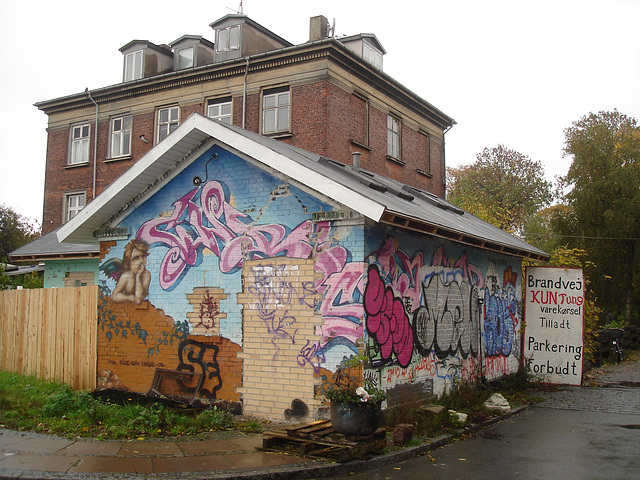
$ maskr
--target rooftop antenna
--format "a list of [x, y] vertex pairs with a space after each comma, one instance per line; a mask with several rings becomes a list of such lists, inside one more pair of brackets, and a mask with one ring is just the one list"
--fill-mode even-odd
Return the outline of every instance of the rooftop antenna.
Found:
[[327, 33], [327, 37], [334, 37], [335, 35], [335, 23], [336, 21], [334, 16], [333, 21], [331, 27], [330, 26]]
[[236, 11], [237, 14], [243, 15], [243, 1], [241, 0], [240, 3], [238, 10], [235, 10], [229, 7], [224, 7], [227, 8], [228, 10], [235, 11]]

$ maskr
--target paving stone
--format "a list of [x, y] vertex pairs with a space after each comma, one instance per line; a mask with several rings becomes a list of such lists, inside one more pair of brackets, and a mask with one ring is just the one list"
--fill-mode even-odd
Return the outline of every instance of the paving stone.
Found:
[[208, 455], [218, 453], [233, 451], [242, 451], [240, 447], [237, 444], [233, 443], [229, 440], [204, 440], [202, 441], [182, 442], [178, 442], [177, 445], [185, 455]]
[[120, 451], [123, 444], [122, 442], [83, 441], [78, 441], [68, 446], [58, 452], [59, 454], [70, 455], [76, 454], [77, 455], [116, 456]]
[[18, 470], [48, 472], [66, 472], [82, 458], [77, 456], [41, 455], [29, 453], [21, 454], [5, 454], [0, 462], [0, 471], [9, 470]]
[[13, 451], [36, 453], [54, 453], [65, 448], [74, 443], [75, 442], [55, 437], [56, 438], [39, 437], [34, 438], [29, 438], [21, 442], [15, 444], [9, 449]]
[[303, 458], [288, 455], [266, 452], [256, 452], [254, 453], [247, 453], [231, 454], [225, 455], [225, 459], [237, 468], [242, 469], [264, 467], [283, 465], [310, 461]]
[[153, 469], [155, 473], [195, 472], [229, 470], [237, 468], [233, 464], [226, 460], [224, 455], [199, 455], [201, 456], [177, 457], [162, 457], [153, 459]]
[[177, 446], [175, 442], [136, 442], [132, 443], [123, 443], [122, 447], [118, 453], [118, 456], [154, 456], [158, 455], [179, 456], [183, 456], [182, 450]]
[[76, 465], [69, 469], [67, 473], [153, 473], [153, 462], [151, 457], [91, 457], [81, 457], [81, 461]]

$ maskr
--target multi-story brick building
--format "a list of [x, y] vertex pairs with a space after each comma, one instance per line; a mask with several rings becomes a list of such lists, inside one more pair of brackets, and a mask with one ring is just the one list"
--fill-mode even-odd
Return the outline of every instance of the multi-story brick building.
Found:
[[443, 197], [445, 186], [445, 158], [444, 133], [454, 124], [454, 120], [391, 78], [382, 69], [385, 51], [374, 35], [366, 34], [337, 38], [331, 36], [330, 26], [324, 17], [311, 18], [309, 42], [293, 45], [245, 16], [233, 14], [211, 23], [216, 42], [187, 34], [167, 45], [157, 45], [136, 39], [121, 48], [124, 62], [123, 83], [37, 103], [37, 107], [49, 116], [43, 219], [43, 232], [48, 233], [67, 221], [194, 112], [218, 119], [345, 163], [351, 163], [353, 152], [360, 152], [361, 167]]

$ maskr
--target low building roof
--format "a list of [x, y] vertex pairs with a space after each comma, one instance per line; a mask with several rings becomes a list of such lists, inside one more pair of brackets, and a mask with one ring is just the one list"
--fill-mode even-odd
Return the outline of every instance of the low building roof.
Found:
[[351, 165], [347, 165], [264, 136], [196, 114], [192, 115], [170, 135], [151, 150], [67, 223], [59, 228], [56, 234], [60, 242], [97, 244], [98, 240], [94, 233], [117, 225], [123, 215], [135, 205], [143, 201], [164, 185], [167, 179], [178, 173], [201, 155], [203, 146], [217, 144], [230, 150], [264, 169], [280, 175], [344, 206], [373, 221], [443, 238], [484, 249], [537, 260], [547, 260], [549, 255], [535, 247], [430, 193]]
[[99, 247], [96, 245], [85, 244], [63, 243], [58, 241], [56, 229], [17, 249], [9, 254], [12, 261], [43, 260], [70, 258], [92, 258], [99, 256]]

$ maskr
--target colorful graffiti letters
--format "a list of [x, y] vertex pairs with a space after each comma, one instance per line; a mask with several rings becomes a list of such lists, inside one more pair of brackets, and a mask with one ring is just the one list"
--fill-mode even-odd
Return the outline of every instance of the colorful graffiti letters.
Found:
[[406, 367], [410, 363], [413, 351], [413, 335], [409, 320], [405, 313], [402, 299], [394, 297], [393, 288], [385, 286], [384, 282], [381, 277], [377, 266], [371, 265], [368, 270], [368, 281], [364, 297], [364, 307], [367, 314], [367, 331], [379, 344], [382, 357], [386, 360], [395, 354], [400, 365]]
[[449, 356], [459, 354], [464, 358], [477, 355], [480, 342], [479, 326], [480, 320], [480, 309], [478, 299], [478, 289], [474, 286], [470, 286], [465, 282], [452, 282], [447, 285], [443, 283], [441, 276], [433, 276], [428, 279], [428, 284], [423, 285], [423, 298], [424, 306], [420, 306], [414, 313], [414, 329], [416, 346], [422, 355], [427, 355], [432, 349], [439, 358], [445, 358]]

